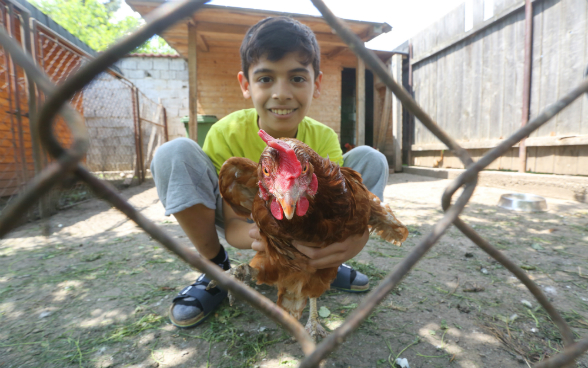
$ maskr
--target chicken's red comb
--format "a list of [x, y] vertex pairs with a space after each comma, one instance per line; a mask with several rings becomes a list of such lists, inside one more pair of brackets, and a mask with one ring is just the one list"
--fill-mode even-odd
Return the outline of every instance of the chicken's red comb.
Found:
[[282, 157], [288, 164], [294, 172], [293, 173], [295, 176], [299, 176], [301, 173], [301, 165], [297, 158], [295, 153], [293, 149], [285, 142], [274, 138], [262, 129], [258, 130], [258, 134], [264, 141], [267, 145], [275, 149], [284, 154]]

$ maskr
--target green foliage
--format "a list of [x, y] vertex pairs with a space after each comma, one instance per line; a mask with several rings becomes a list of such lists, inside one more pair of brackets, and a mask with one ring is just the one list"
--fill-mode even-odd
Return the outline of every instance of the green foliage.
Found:
[[[123, 19], [115, 19], [114, 14], [119, 9], [121, 0], [110, 0], [106, 1], [92, 0], [30, 0], [31, 3], [72, 34], [96, 51], [102, 51], [121, 38], [129, 34], [145, 23], [140, 17], [128, 16]], [[155, 36], [133, 52], [160, 53], [176, 53], [161, 37]]]

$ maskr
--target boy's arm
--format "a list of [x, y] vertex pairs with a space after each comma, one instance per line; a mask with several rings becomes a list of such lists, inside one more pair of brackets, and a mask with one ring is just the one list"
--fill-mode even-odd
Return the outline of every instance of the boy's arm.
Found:
[[[355, 257], [366, 245], [369, 238], [369, 232], [367, 229], [364, 234], [352, 236], [341, 242], [331, 244], [323, 248], [311, 247], [311, 243], [297, 241], [293, 241], [293, 245], [301, 252], [310, 258], [309, 265], [318, 269], [333, 267], [337, 267], [343, 263]], [[258, 228], [255, 225], [249, 229], [249, 237], [253, 238], [253, 242], [251, 248], [256, 251], [265, 251], [266, 244], [260, 236]]]
[[364, 234], [351, 236], [341, 242], [331, 244], [323, 248], [309, 247], [306, 242], [294, 241], [293, 244], [298, 250], [310, 258], [309, 265], [315, 268], [320, 269], [331, 267], [336, 267], [356, 256], [365, 246], [369, 238], [369, 229]]
[[225, 235], [227, 242], [235, 248], [244, 249], [251, 249], [253, 240], [255, 240], [250, 237], [249, 232], [253, 227], [257, 228], [256, 223], [250, 223], [243, 217], [236, 214], [228, 203], [223, 199], [223, 214], [225, 226]]

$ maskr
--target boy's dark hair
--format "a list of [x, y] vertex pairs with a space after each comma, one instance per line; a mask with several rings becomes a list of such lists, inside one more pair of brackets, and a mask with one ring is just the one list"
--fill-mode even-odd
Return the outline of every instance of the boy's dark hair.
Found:
[[315, 36], [312, 30], [307, 26], [292, 18], [282, 16], [266, 18], [260, 21], [249, 29], [244, 38], [240, 49], [242, 69], [248, 80], [248, 73], [250, 65], [256, 62], [262, 57], [266, 56], [268, 60], [275, 62], [281, 60], [287, 53], [298, 52], [302, 59], [300, 62], [304, 65], [312, 64], [316, 78], [320, 71], [320, 50]]

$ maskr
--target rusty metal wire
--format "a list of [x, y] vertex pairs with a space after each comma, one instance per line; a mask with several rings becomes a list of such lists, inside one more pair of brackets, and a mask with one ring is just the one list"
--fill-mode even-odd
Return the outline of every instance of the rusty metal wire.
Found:
[[[74, 173], [100, 196], [118, 208], [170, 251], [192, 266], [216, 279], [218, 283], [255, 307], [288, 330], [299, 342], [306, 356], [300, 367], [317, 367], [324, 358], [338, 347], [370, 314], [373, 310], [453, 224], [476, 244], [510, 271], [528, 288], [558, 327], [565, 344], [563, 352], [535, 366], [543, 368], [567, 366], [588, 349], [588, 337], [576, 342], [569, 326], [533, 281], [517, 266], [458, 217], [470, 199], [476, 186], [478, 173], [512, 146], [538, 128], [588, 90], [588, 80], [583, 81], [563, 98], [547, 108], [534, 119], [476, 162], [420, 108], [416, 102], [392, 77], [384, 65], [320, 0], [311, 0], [332, 28], [401, 101], [404, 107], [417, 117], [433, 134], [449, 147], [468, 169], [448, 186], [442, 198], [442, 204], [445, 214], [429, 233], [364, 300], [358, 308], [348, 316], [347, 320], [317, 346], [298, 322], [258, 292], [227, 276], [218, 267], [191, 250], [183, 247], [161, 229], [142, 215], [112, 189], [111, 185], [97, 178], [80, 163], [88, 147], [88, 135], [76, 112], [63, 106], [110, 65], [154, 34], [160, 32], [185, 16], [198, 10], [206, 1], [187, 1], [165, 5], [154, 13], [147, 25], [85, 65], [56, 89], [0, 27], [0, 43], [3, 47], [45, 94], [47, 98], [34, 128], [42, 139], [45, 147], [54, 158], [53, 162], [31, 181], [27, 190], [0, 217], [0, 236], [4, 236], [13, 226], [18, 216], [61, 179], [64, 173]], [[150, 159], [150, 151], [162, 135], [157, 111], [142, 114], [140, 106], [136, 111], [135, 124], [147, 123], [148, 141], [139, 143], [140, 152], [146, 154], [137, 165], [147, 165]], [[52, 120], [59, 112], [74, 136], [71, 147], [64, 148], [52, 132]], [[452, 202], [453, 196], [461, 187], [463, 192]], [[135, 90], [134, 98], [141, 99]]]

